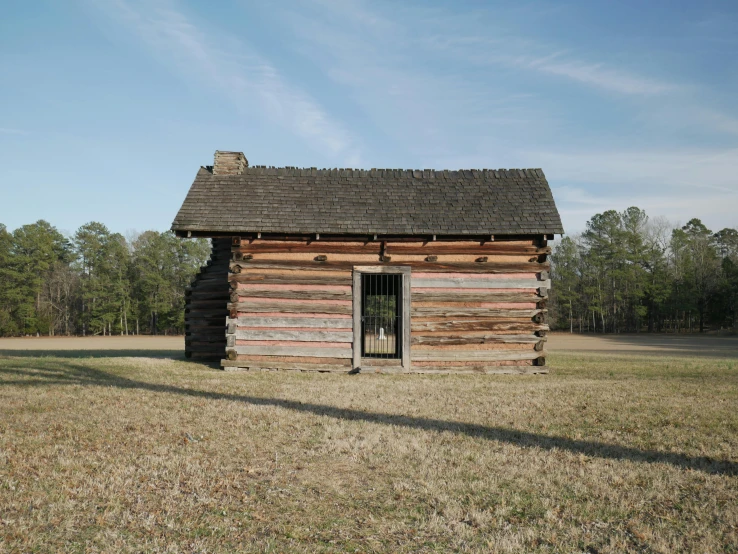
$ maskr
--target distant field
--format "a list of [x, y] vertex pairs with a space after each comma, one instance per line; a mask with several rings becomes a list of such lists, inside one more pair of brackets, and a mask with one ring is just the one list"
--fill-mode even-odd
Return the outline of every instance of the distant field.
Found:
[[[710, 335], [654, 334], [585, 335], [556, 332], [549, 335], [547, 350], [554, 352], [579, 352], [691, 356], [730, 357], [738, 359], [738, 337], [722, 337]], [[27, 355], [46, 355], [57, 352], [64, 356], [85, 356], [96, 355], [103, 356], [148, 355], [178, 357], [184, 353], [184, 338], [180, 336], [123, 336], [96, 337], [46, 337], [0, 338], [0, 354], [12, 355], [22, 350]]]
[[15, 355], [47, 355], [58, 352], [61, 356], [83, 356], [98, 355], [102, 356], [137, 355], [184, 357], [184, 336], [94, 336], [92, 337], [42, 337], [0, 338], [0, 354]]
[[714, 355], [673, 356], [672, 349], [625, 356], [608, 351], [564, 351], [557, 335], [551, 341], [553, 373], [543, 376], [341, 375], [289, 373], [228, 373], [182, 360], [182, 338], [0, 339], [0, 551], [215, 552], [247, 551], [262, 552], [738, 552], [738, 361], [718, 346]]
[[549, 335], [548, 350], [555, 352], [607, 353], [666, 356], [689, 356], [738, 358], [738, 336], [724, 336], [689, 334], [633, 334], [581, 335], [557, 332]]

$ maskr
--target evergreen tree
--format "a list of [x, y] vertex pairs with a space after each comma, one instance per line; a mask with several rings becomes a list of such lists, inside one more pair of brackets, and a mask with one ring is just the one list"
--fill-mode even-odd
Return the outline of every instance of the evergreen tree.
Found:
[[5, 272], [8, 284], [8, 302], [20, 333], [27, 334], [47, 334], [53, 325], [48, 308], [42, 301], [42, 290], [49, 273], [56, 263], [68, 264], [74, 256], [70, 243], [65, 237], [46, 221], [40, 220], [38, 222], [20, 227], [13, 232], [11, 240], [10, 259]]
[[676, 280], [677, 296], [677, 304], [683, 311], [696, 312], [698, 319], [699, 331], [703, 333], [705, 325], [705, 316], [711, 296], [719, 288], [720, 263], [717, 252], [715, 238], [711, 231], [697, 218], [690, 220], [683, 228], [673, 230], [671, 249], [678, 267], [678, 275]]
[[12, 278], [13, 274], [10, 267], [12, 254], [12, 236], [7, 230], [5, 224], [0, 224], [0, 336], [14, 335], [18, 333], [19, 329], [13, 315], [13, 304], [11, 300], [13, 294], [12, 290], [13, 282]]

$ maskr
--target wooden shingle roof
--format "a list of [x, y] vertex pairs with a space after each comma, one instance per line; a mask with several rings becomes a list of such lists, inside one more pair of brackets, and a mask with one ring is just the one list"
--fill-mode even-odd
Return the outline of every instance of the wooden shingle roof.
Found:
[[373, 234], [392, 235], [520, 235], [561, 234], [564, 230], [544, 173], [540, 169], [482, 170], [460, 170], [456, 171], [375, 169], [369, 170], [297, 168], [271, 168], [256, 166], [245, 168], [239, 175], [214, 175], [210, 166], [200, 169], [172, 226], [173, 231], [207, 234], [262, 232], [275, 233]]

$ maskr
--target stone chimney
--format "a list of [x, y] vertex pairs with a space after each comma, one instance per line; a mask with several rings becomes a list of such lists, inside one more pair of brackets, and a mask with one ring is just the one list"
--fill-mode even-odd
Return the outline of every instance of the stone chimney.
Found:
[[240, 175], [247, 166], [248, 168], [248, 161], [242, 152], [238, 152], [216, 151], [214, 156], [213, 175]]

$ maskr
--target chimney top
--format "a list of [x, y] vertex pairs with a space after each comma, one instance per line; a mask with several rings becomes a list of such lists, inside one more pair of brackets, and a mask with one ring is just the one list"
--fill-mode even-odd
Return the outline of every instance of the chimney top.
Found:
[[237, 175], [242, 174], [244, 169], [248, 166], [248, 161], [242, 152], [216, 151], [214, 156], [213, 175]]

